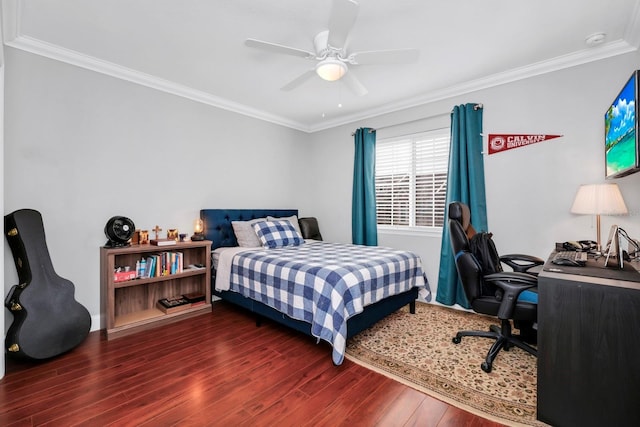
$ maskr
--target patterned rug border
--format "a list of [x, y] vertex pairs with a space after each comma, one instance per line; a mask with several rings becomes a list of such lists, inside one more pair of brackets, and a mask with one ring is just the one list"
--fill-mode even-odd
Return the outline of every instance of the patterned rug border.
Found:
[[[346, 358], [355, 363], [379, 373], [444, 402], [489, 420], [511, 426], [530, 426], [543, 427], [548, 425], [536, 419], [536, 407], [530, 405], [513, 402], [480, 393], [464, 385], [430, 372], [414, 367], [372, 350], [348, 343], [346, 354]], [[440, 305], [417, 302], [424, 305], [441, 309], [454, 310]], [[478, 395], [482, 395], [481, 402], [474, 404]], [[392, 315], [379, 322], [389, 322]], [[533, 418], [523, 420], [524, 415]], [[491, 344], [487, 339], [487, 345]], [[473, 394], [476, 398], [472, 399]]]

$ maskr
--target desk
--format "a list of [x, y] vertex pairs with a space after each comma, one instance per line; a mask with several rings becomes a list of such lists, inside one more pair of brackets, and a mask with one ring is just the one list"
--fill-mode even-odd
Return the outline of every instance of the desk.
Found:
[[539, 276], [538, 339], [538, 384], [537, 413], [538, 419], [554, 426], [640, 426], [640, 273], [634, 269], [640, 267], [637, 261], [628, 264], [624, 271], [614, 270], [603, 267], [604, 259], [589, 259], [586, 267], [559, 267], [547, 260]]

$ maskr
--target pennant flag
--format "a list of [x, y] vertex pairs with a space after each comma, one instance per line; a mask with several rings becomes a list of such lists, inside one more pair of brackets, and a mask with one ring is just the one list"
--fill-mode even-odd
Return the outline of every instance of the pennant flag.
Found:
[[552, 139], [564, 136], [562, 135], [527, 134], [489, 134], [488, 149], [490, 155], [508, 150], [525, 146]]

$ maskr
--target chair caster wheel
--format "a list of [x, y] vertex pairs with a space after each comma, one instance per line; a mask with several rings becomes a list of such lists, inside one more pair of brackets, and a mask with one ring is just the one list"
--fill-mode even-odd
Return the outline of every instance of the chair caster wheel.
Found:
[[452, 340], [452, 342], [455, 344], [459, 344], [461, 342], [461, 338], [456, 336], [456, 338], [455, 336]]
[[492, 365], [488, 363], [486, 361], [481, 364], [481, 368], [484, 372], [489, 373], [490, 373], [492, 369]]

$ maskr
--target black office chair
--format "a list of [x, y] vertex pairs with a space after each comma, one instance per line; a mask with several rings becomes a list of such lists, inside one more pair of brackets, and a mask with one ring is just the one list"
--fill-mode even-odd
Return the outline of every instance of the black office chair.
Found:
[[[470, 212], [468, 206], [459, 202], [454, 202], [449, 205], [449, 226], [450, 238], [456, 264], [456, 268], [467, 298], [473, 310], [478, 313], [495, 316], [501, 320], [501, 326], [492, 325], [489, 331], [459, 331], [453, 339], [454, 344], [460, 344], [462, 336], [474, 336], [494, 339], [496, 340], [489, 350], [485, 360], [481, 365], [481, 370], [491, 373], [493, 361], [501, 349], [509, 350], [512, 346], [516, 346], [537, 357], [537, 349], [524, 342], [524, 337], [512, 334], [512, 322], [522, 330], [527, 329], [530, 334], [531, 327], [537, 320], [537, 303], [518, 301], [519, 294], [526, 289], [534, 289], [537, 285], [537, 276], [526, 273], [528, 269], [545, 263], [541, 258], [517, 254], [500, 257], [500, 260], [510, 265], [514, 265], [519, 271], [499, 272], [487, 274], [483, 271], [481, 264], [470, 250], [469, 235], [473, 230], [470, 220]], [[487, 285], [492, 285], [498, 290], [494, 293], [483, 294], [483, 290], [492, 287]]]

